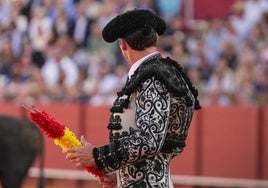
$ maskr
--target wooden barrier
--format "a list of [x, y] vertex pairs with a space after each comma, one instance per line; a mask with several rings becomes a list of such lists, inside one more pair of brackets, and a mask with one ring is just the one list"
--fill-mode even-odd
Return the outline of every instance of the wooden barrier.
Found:
[[[171, 177], [173, 183], [177, 188], [177, 186], [181, 187], [181, 185], [200, 186], [219, 187], [223, 188], [221, 187], [252, 188], [267, 188], [268, 186], [268, 181], [266, 180], [247, 179], [239, 178], [234, 178], [212, 177], [201, 176], [187, 175], [178, 175], [172, 174]], [[82, 170], [72, 170], [50, 169], [45, 169], [44, 172], [44, 177], [47, 179], [72, 180], [73, 181], [98, 181], [95, 177]], [[40, 171], [38, 168], [32, 167], [29, 171], [28, 176], [32, 178], [37, 178], [39, 177]]]
[[[240, 106], [220, 107], [211, 106], [202, 109], [195, 114], [189, 130], [189, 134], [186, 148], [180, 156], [175, 157], [172, 163], [171, 171], [173, 175], [185, 175], [203, 177], [211, 177], [234, 178], [268, 180], [268, 106]], [[83, 135], [95, 145], [102, 145], [108, 142], [108, 136], [107, 123], [109, 119], [109, 106], [98, 107], [94, 107], [84, 104], [46, 104], [48, 105], [34, 104], [41, 110], [45, 110], [59, 121], [65, 124], [77, 134], [77, 136]], [[52, 140], [45, 138], [45, 167], [49, 169], [59, 169], [78, 170], [75, 166], [65, 159], [59, 147], [55, 146]], [[8, 103], [1, 103], [0, 114], [19, 117], [25, 115], [21, 109], [20, 105]], [[38, 167], [38, 159], [33, 166]]]
[[257, 129], [257, 110], [253, 107], [235, 107], [229, 108], [209, 107], [205, 109], [203, 115], [202, 139], [202, 170], [201, 174], [207, 176], [230, 177], [239, 178], [257, 178], [256, 175], [258, 154], [257, 149], [257, 138], [258, 134]]
[[261, 122], [260, 123], [261, 127], [260, 132], [261, 130], [261, 139], [260, 137], [261, 145], [261, 149], [260, 153], [261, 158], [259, 159], [263, 162], [260, 164], [261, 170], [259, 177], [261, 179], [268, 179], [268, 107], [261, 109], [263, 110]]

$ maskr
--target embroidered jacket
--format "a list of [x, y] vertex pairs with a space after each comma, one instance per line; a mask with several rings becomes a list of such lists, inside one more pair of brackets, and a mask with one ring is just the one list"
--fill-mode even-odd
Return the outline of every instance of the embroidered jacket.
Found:
[[188, 129], [195, 109], [201, 108], [197, 99], [198, 93], [178, 63], [168, 58], [162, 58], [159, 54], [148, 59], [140, 65], [131, 78], [118, 94], [118, 96], [110, 110], [111, 112], [110, 121], [108, 127], [110, 131], [110, 143], [103, 146], [94, 148], [93, 153], [96, 164], [101, 171], [109, 173], [117, 170], [118, 188], [145, 188], [149, 187], [168, 188], [173, 187], [170, 178], [170, 160], [183, 151], [188, 133]]

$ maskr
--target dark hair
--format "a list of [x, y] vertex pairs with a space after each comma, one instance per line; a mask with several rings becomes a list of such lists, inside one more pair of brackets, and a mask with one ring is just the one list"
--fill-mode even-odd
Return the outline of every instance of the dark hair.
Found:
[[145, 26], [142, 30], [139, 30], [132, 33], [123, 38], [132, 49], [139, 51], [145, 50], [147, 48], [152, 46], [156, 46], [157, 41], [157, 37], [156, 32], [152, 27]]

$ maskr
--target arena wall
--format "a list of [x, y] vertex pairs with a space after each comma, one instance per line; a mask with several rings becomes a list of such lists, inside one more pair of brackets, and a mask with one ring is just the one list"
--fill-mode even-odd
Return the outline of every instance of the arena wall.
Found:
[[[226, 107], [208, 106], [195, 113], [190, 129], [186, 147], [182, 154], [174, 159], [172, 163], [171, 171], [173, 175], [187, 175], [203, 177], [237, 178], [255, 180], [268, 180], [268, 106], [230, 106]], [[35, 104], [38, 109], [47, 111], [51, 115], [74, 131], [77, 136], [85, 135], [87, 139], [96, 145], [101, 145], [108, 142], [108, 131], [106, 127], [109, 119], [109, 106], [93, 107], [86, 104], [68, 104], [57, 103], [44, 105]], [[82, 170], [77, 168], [72, 164], [66, 160], [59, 147], [55, 146], [52, 140], [45, 138], [45, 169], [72, 170]], [[20, 105], [11, 103], [1, 103], [0, 114], [18, 117], [27, 115]], [[34, 166], [38, 167], [38, 160]]]

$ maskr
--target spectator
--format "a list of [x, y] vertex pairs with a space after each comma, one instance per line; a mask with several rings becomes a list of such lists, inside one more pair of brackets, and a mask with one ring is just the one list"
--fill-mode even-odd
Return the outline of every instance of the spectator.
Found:
[[235, 29], [239, 39], [241, 40], [245, 40], [251, 31], [251, 30], [257, 23], [260, 20], [263, 13], [268, 10], [268, 4], [266, 0], [248, 0], [244, 1], [240, 0], [237, 0], [233, 5], [232, 13], [233, 13], [230, 17], [231, 24], [232, 24]]
[[31, 20], [29, 24], [29, 36], [33, 49], [37, 51], [43, 51], [46, 47], [47, 44], [50, 40], [52, 36], [52, 21], [46, 14], [46, 10], [43, 8], [45, 7], [33, 7], [33, 15]]
[[112, 1], [114, 0], [108, 1], [110, 0], [104, 0], [102, 6], [102, 8], [100, 14], [98, 18], [98, 20], [102, 28], [111, 20], [120, 9], [120, 3], [118, 6], [117, 2]]
[[263, 104], [267, 104], [268, 102], [268, 78], [267, 71], [259, 68], [256, 70], [256, 74], [254, 75], [253, 86], [253, 96], [256, 101], [256, 103], [261, 105]]
[[156, 4], [155, 6], [155, 1], [153, 0], [139, 0], [137, 4], [137, 7], [143, 9], [148, 9], [153, 12], [156, 12], [154, 11], [156, 7], [155, 8]]
[[[262, 33], [264, 34], [268, 32], [268, 11], [267, 11], [263, 13], [260, 20], [259, 19], [258, 25], [259, 23], [259, 27], [261, 31], [261, 33]], [[268, 39], [267, 35], [264, 35], [265, 39], [266, 42]]]
[[10, 20], [9, 21], [10, 16], [9, 18], [11, 11], [11, 4], [9, 0], [0, 0], [0, 24], [3, 25], [8, 25], [8, 24]]
[[9, 25], [8, 29], [9, 35], [9, 39], [11, 44], [12, 52], [15, 58], [16, 57], [20, 57], [18, 56], [22, 55], [22, 49], [23, 43], [25, 39], [25, 37], [24, 33], [19, 30], [16, 26], [14, 22], [11, 22]]
[[57, 35], [68, 35], [70, 31], [69, 25], [68, 25], [69, 23], [67, 17], [66, 11], [63, 6], [58, 6], [57, 9], [57, 15], [54, 22], [54, 27]]
[[72, 98], [72, 92], [73, 92], [78, 80], [78, 68], [74, 61], [67, 55], [65, 53], [65, 43], [68, 38], [66, 37], [62, 37], [58, 39], [55, 44], [51, 44], [48, 49], [49, 54], [47, 54], [49, 58], [48, 58], [43, 66], [42, 65], [41, 71], [43, 78], [44, 79], [47, 86], [48, 92], [52, 97], [53, 98], [60, 100], [65, 100], [69, 98], [73, 99]]
[[116, 55], [118, 47], [116, 43], [110, 46], [107, 45], [103, 39], [101, 35], [102, 28], [101, 27], [100, 22], [96, 21], [91, 25], [90, 30], [91, 28], [91, 34], [88, 40], [88, 47], [90, 51], [93, 55], [95, 55], [100, 56], [98, 57], [104, 56], [108, 57], [113, 64], [117, 63], [116, 62]]
[[113, 66], [108, 62], [104, 60], [100, 63], [98, 75], [98, 79], [97, 83], [98, 83], [95, 88], [95, 91], [92, 95], [90, 99], [90, 103], [96, 106], [108, 104], [111, 105], [116, 97], [116, 93], [125, 83], [125, 82], [127, 75], [127, 70], [128, 70], [125, 65], [118, 64]]
[[12, 75], [11, 73], [12, 67], [14, 63], [15, 62], [16, 62], [12, 49], [11, 41], [6, 38], [3, 42], [2, 51], [1, 49], [0, 56], [0, 60], [1, 58], [0, 65], [0, 74], [2, 74], [5, 78], [5, 80], [9, 80], [12, 79]]
[[[228, 72], [233, 72], [234, 76], [227, 79], [222, 79], [233, 83], [232, 88], [236, 94], [228, 103], [213, 100], [217, 105], [236, 104], [254, 104], [267, 103], [264, 96], [268, 94], [265, 81], [268, 70], [267, 50], [268, 36], [268, 0], [236, 0], [230, 10], [229, 17], [225, 20], [218, 19], [204, 20], [194, 20], [190, 23], [184, 23], [181, 14], [183, 1], [174, 1], [150, 0], [129, 1], [115, 0], [46, 0], [18, 1], [0, 0], [0, 100], [5, 100], [5, 91], [15, 80], [18, 87], [22, 83], [25, 87], [26, 83], [37, 82], [40, 86], [42, 78], [46, 89], [42, 94], [37, 92], [40, 96], [30, 97], [26, 100], [40, 100], [44, 101], [64, 100], [69, 101], [82, 100], [89, 103], [93, 101], [91, 97], [99, 92], [98, 87], [101, 83], [103, 78], [119, 79], [112, 69], [126, 63], [119, 51], [118, 45], [104, 45], [100, 33], [104, 26], [117, 14], [133, 7], [141, 7], [166, 16], [168, 29], [164, 36], [159, 41], [159, 49], [164, 57], [171, 56], [183, 65], [196, 80], [196, 85], [204, 87], [205, 94], [209, 96], [215, 96], [214, 90], [207, 90], [216, 79], [219, 67], [218, 62], [222, 59], [227, 62]], [[65, 64], [71, 64], [69, 72], [75, 76], [67, 80], [66, 75], [59, 79], [58, 66], [47, 65], [52, 61], [57, 65], [56, 56], [63, 61], [70, 62]], [[23, 70], [30, 75], [34, 75], [35, 79], [25, 79], [24, 82], [18, 81], [18, 75], [25, 74], [21, 72], [14, 74], [24, 62], [30, 62], [29, 67], [35, 66], [35, 71]], [[116, 89], [112, 87], [105, 92], [107, 96], [113, 96]], [[43, 73], [45, 69], [51, 69], [55, 74]], [[212, 100], [200, 100], [209, 105]], [[107, 70], [100, 74], [101, 65]], [[70, 80], [75, 83], [71, 87], [67, 86]], [[56, 83], [52, 88], [51, 84], [52, 80]], [[107, 67], [102, 65], [103, 61], [107, 63]], [[18, 97], [22, 100], [28, 97]], [[173, 6], [172, 2], [180, 5]], [[11, 98], [16, 100], [15, 94]], [[172, 8], [171, 12], [166, 11]], [[245, 61], [252, 61], [246, 64]]]
[[223, 25], [222, 20], [221, 20], [217, 18], [213, 18], [209, 23], [209, 27], [207, 31], [204, 36], [204, 54], [207, 61], [209, 62], [210, 66], [214, 67], [220, 54], [222, 53], [223, 47], [223, 43], [225, 39], [225, 35]]
[[87, 45], [88, 38], [90, 34], [90, 26], [92, 21], [88, 18], [87, 17], [86, 12], [86, 8], [88, 8], [84, 5], [86, 5], [84, 1], [81, 1], [76, 4], [76, 13], [75, 18], [72, 23], [71, 21], [70, 31], [70, 35], [74, 40], [78, 46], [84, 47], [88, 46]]
[[249, 29], [255, 27], [255, 26], [260, 19], [263, 13], [268, 10], [268, 4], [267, 0], [246, 0], [245, 3], [244, 8], [245, 13], [244, 18], [246, 20]]
[[31, 58], [30, 54], [23, 54], [19, 60], [19, 61], [15, 63], [12, 67], [12, 79], [8, 85], [5, 88], [4, 94], [5, 100], [12, 100], [19, 104], [26, 103], [31, 103], [31, 104], [37, 101], [42, 102], [41, 97], [42, 95], [43, 97], [44, 87], [44, 83], [41, 77], [40, 70], [40, 69], [31, 62]]
[[164, 18], [168, 23], [171, 17], [172, 18], [173, 16], [180, 15], [182, 10], [183, 2], [182, 0], [168, 0], [170, 1], [162, 0], [156, 0], [156, 7], [159, 12], [159, 15]]
[[238, 66], [235, 73], [235, 78], [234, 83], [235, 85], [236, 103], [241, 104], [254, 104], [255, 102], [253, 98], [254, 87], [253, 82], [254, 78], [256, 74], [256, 60], [254, 54], [254, 52], [245, 44], [243, 55], [240, 55], [238, 61]]
[[206, 101], [210, 99], [206, 96], [205, 88], [206, 84], [206, 83], [201, 77], [200, 72], [197, 68], [189, 68], [187, 72], [193, 84], [198, 90], [199, 95], [199, 99], [200, 103], [204, 104], [208, 104], [208, 101]]
[[228, 67], [232, 69], [234, 71], [236, 70], [238, 62], [237, 64], [237, 52], [235, 46], [233, 42], [229, 40], [225, 40], [227, 41], [224, 41], [223, 46], [222, 53], [221, 51], [221, 56], [222, 56], [226, 59], [228, 63]]
[[171, 52], [173, 59], [177, 61], [178, 63], [179, 61], [181, 65], [187, 69], [189, 65], [189, 55], [186, 49], [183, 41], [178, 41], [174, 40], [174, 42], [172, 44], [172, 48]]
[[233, 83], [234, 78], [232, 77], [234, 76], [233, 72], [228, 66], [226, 59], [222, 57], [219, 57], [216, 64], [215, 68], [209, 80], [208, 81], [206, 88], [208, 99], [208, 101], [207, 99], [209, 105], [229, 105], [233, 103], [235, 91], [235, 86]]
[[101, 1], [91, 0], [85, 0], [86, 4], [85, 6], [87, 7], [86, 10], [86, 14], [88, 18], [94, 20], [98, 20], [98, 19], [100, 15], [102, 10], [102, 6], [103, 6]]

